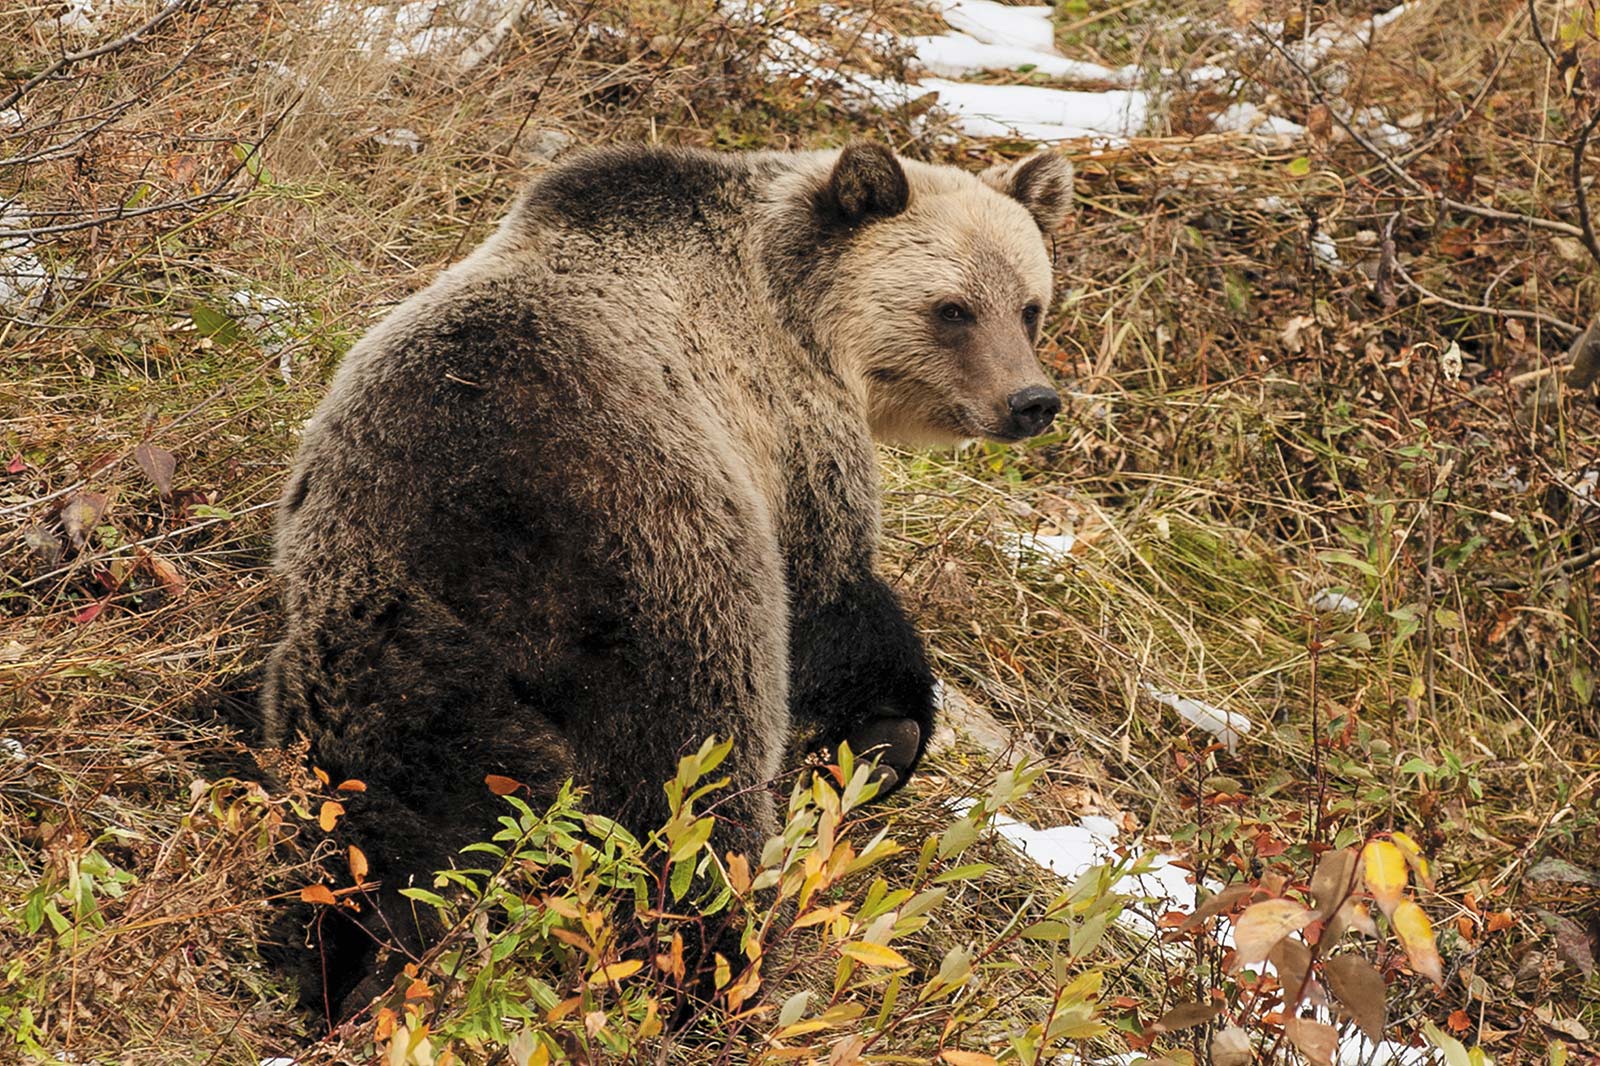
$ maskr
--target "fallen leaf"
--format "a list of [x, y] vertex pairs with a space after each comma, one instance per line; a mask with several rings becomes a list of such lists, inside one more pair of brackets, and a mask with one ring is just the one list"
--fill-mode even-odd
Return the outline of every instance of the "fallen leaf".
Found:
[[336, 791], [344, 791], [361, 793], [366, 791], [367, 787], [363, 781], [356, 779], [346, 779], [336, 786]]
[[302, 902], [329, 905], [335, 905], [337, 901], [330, 889], [326, 885], [316, 884], [302, 888], [299, 895]]
[[96, 601], [72, 616], [72, 620], [78, 624], [85, 624], [93, 620], [101, 614], [105, 606], [105, 601]]
[[1539, 916], [1554, 935], [1556, 956], [1580, 970], [1585, 979], [1592, 977], [1595, 971], [1595, 959], [1590, 938], [1578, 924], [1569, 919], [1545, 910], [1539, 910]]
[[1396, 908], [1402, 900], [1407, 881], [1407, 863], [1400, 847], [1388, 841], [1376, 840], [1368, 843], [1363, 850], [1363, 874], [1366, 885], [1386, 915], [1392, 919]]
[[357, 885], [364, 883], [369, 869], [368, 861], [364, 853], [359, 847], [351, 845], [348, 850], [348, 862], [351, 873]]
[[950, 1066], [997, 1066], [997, 1059], [985, 1053], [945, 1049], [940, 1052], [941, 1059]]
[[524, 787], [522, 783], [509, 777], [495, 774], [487, 774], [484, 780], [490, 791], [497, 796], [504, 796], [509, 795]]
[[1315, 917], [1313, 912], [1296, 902], [1285, 899], [1272, 899], [1255, 904], [1245, 910], [1234, 925], [1235, 955], [1234, 968], [1257, 965], [1266, 959], [1273, 946], [1286, 936], [1301, 929]]
[[1413, 969], [1429, 978], [1439, 987], [1443, 986], [1442, 962], [1435, 943], [1431, 923], [1418, 904], [1407, 899], [1397, 906], [1391, 919], [1395, 931], [1405, 948]]
[[1331, 1066], [1338, 1041], [1337, 1030], [1331, 1025], [1303, 1018], [1295, 1017], [1284, 1020], [1284, 1032], [1313, 1066]]
[[106, 495], [99, 493], [80, 491], [69, 498], [60, 511], [59, 516], [64, 531], [73, 545], [79, 547], [84, 546], [106, 509], [107, 499]]
[[166, 591], [175, 598], [180, 597], [186, 592], [186, 582], [173, 563], [161, 556], [152, 553], [146, 557], [149, 569]]
[[138, 466], [155, 485], [162, 497], [170, 497], [172, 488], [172, 479], [176, 464], [176, 460], [173, 453], [144, 441], [135, 448], [134, 457]]
[[324, 801], [319, 809], [318, 823], [320, 828], [325, 832], [331, 832], [336, 825], [339, 817], [345, 813], [343, 805], [333, 801]]
[[1466, 1011], [1458, 1008], [1450, 1013], [1447, 1019], [1447, 1025], [1453, 1032], [1464, 1033], [1472, 1026], [1471, 1017]]
[[1323, 972], [1330, 990], [1374, 1045], [1381, 1041], [1387, 1018], [1387, 990], [1380, 972], [1366, 959], [1356, 954], [1341, 954], [1323, 961]]
[[15, 475], [26, 469], [27, 465], [26, 461], [20, 453], [15, 453], [6, 466], [6, 473]]
[[1596, 872], [1558, 858], [1544, 858], [1537, 863], [1528, 871], [1527, 878], [1536, 881], [1553, 881], [1583, 884], [1600, 888], [1600, 872]]

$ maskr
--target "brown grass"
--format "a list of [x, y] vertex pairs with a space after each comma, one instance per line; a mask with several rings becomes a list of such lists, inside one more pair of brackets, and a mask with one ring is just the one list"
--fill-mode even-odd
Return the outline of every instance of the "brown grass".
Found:
[[[1434, 196], [1574, 222], [1564, 149], [1579, 112], [1530, 38], [1524, 7], [1471, 3], [1401, 21], [1348, 63], [1351, 102], [1434, 128], [1475, 104], [1406, 168], [1430, 194], [1406, 186], [1336, 127], [1297, 146], [1194, 133], [1224, 101], [1211, 89], [1171, 88], [1160, 133], [1111, 150], [1074, 145], [1082, 206], [1057, 244], [1060, 298], [1045, 351], [1071, 400], [1060, 431], [1033, 447], [885, 457], [888, 569], [918, 608], [942, 674], [1029, 736], [1049, 760], [1040, 820], [1104, 809], [1163, 844], [1174, 834], [1212, 874], [1261, 870], [1260, 831], [1286, 838], [1285, 869], [1305, 876], [1309, 838], [1408, 827], [1443, 864], [1431, 911], [1441, 928], [1452, 980], [1439, 996], [1403, 982], [1407, 1023], [1466, 1010], [1474, 1037], [1503, 1058], [1540, 1057], [1552, 1035], [1530, 1008], [1598, 1027], [1596, 985], [1561, 957], [1542, 911], [1593, 931], [1600, 914], [1592, 889], [1528, 876], [1547, 857], [1591, 866], [1600, 846], [1594, 502], [1581, 481], [1600, 461], [1595, 399], [1518, 376], [1556, 363], [1569, 337], [1537, 321], [1456, 309], [1396, 280], [1390, 302], [1371, 282], [1391, 219], [1396, 255], [1416, 283], [1447, 300], [1585, 323], [1596, 307], [1595, 266], [1569, 236], [1440, 207]], [[36, 253], [79, 277], [0, 321], [0, 460], [22, 465], [0, 478], [0, 732], [22, 757], [0, 756], [0, 1029], [88, 1061], [248, 1062], [301, 1040], [311, 1026], [254, 956], [267, 896], [301, 883], [296, 779], [285, 760], [269, 794], [247, 740], [252, 673], [273, 633], [265, 520], [296, 435], [339, 354], [379, 313], [478, 240], [527, 171], [567, 143], [644, 139], [732, 148], [816, 146], [871, 132], [918, 156], [977, 161], [991, 146], [934, 142], [911, 115], [852, 115], [834, 92], [765, 77], [755, 62], [763, 31], [696, 7], [645, 3], [568, 5], [558, 21], [523, 20], [481, 64], [463, 72], [449, 53], [389, 61], [360, 25], [319, 22], [315, 4], [194, 4], [140, 40], [30, 91], [21, 128], [1, 133], [0, 188], [49, 226], [129, 213], [43, 237]], [[1180, 68], [1216, 57], [1219, 33], [1163, 30], [1143, 7], [1062, 34], [1079, 57]], [[1246, 713], [1257, 726], [1237, 756], [1213, 752], [1181, 775], [1174, 760], [1203, 742], [1144, 694], [1143, 683]], [[1318, 94], [1259, 40], [1237, 56], [1244, 97], [1317, 128]], [[927, 28], [928, 13], [882, 4], [860, 25], [801, 4], [788, 23], [882, 73], [903, 58], [850, 51], [862, 28]], [[0, 97], [60, 53], [32, 7], [0, 12]], [[63, 893], [90, 868], [102, 926], [79, 914], [77, 943], [26, 930], [26, 909]], [[1144, 958], [1118, 971], [1146, 1023], [1201, 975]], [[948, 756], [900, 817], [913, 836], [953, 785], [987, 764]], [[1069, 559], [1017, 561], [1002, 545], [1031, 531], [1075, 533]], [[264, 336], [229, 299], [240, 290], [282, 299], [293, 309]], [[106, 499], [83, 548], [71, 543], [58, 514], [85, 491]], [[160, 494], [132, 453], [144, 441], [177, 456], [171, 494]], [[1003, 900], [963, 898], [950, 935], [980, 934]], [[1445, 608], [1398, 648], [1395, 609]], [[490, 28], [464, 4], [435, 23], [470, 40]], [[1310, 247], [1311, 218], [1335, 241], [1345, 267], [1320, 267]], [[1357, 615], [1317, 612], [1312, 598], [1335, 586], [1362, 604]], [[137, 2], [108, 15], [113, 37], [157, 12]], [[1466, 364], [1459, 383], [1443, 378], [1439, 356], [1455, 342]], [[1516, 923], [1491, 935], [1482, 916], [1505, 907]], [[1370, 576], [1328, 554], [1337, 550], [1371, 562]], [[1398, 772], [1414, 756], [1438, 772]]]

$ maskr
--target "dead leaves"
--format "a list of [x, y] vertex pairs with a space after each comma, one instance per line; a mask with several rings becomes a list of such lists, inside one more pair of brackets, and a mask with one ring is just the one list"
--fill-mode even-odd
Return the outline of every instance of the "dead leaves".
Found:
[[1291, 899], [1272, 899], [1255, 904], [1245, 910], [1234, 926], [1235, 950], [1234, 969], [1257, 965], [1266, 960], [1273, 947], [1290, 934], [1300, 930], [1315, 918], [1314, 912]]

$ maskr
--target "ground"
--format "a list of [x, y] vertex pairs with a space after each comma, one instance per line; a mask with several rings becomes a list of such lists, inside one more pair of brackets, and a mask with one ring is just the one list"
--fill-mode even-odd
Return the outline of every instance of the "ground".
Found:
[[[259, 955], [276, 898], [349, 896], [360, 861], [323, 843], [344, 783], [318, 781], [289, 754], [252, 750], [254, 676], [276, 631], [266, 533], [298, 431], [343, 350], [379, 315], [481, 239], [525, 176], [578, 143], [645, 139], [734, 149], [820, 147], [873, 135], [908, 155], [978, 168], [1047, 142], [1077, 163], [1079, 205], [1054, 244], [1058, 290], [1042, 349], [1068, 404], [1055, 432], [1025, 446], [884, 454], [886, 571], [915, 609], [944, 682], [998, 724], [968, 723], [902, 797], [831, 832], [825, 789], [796, 807], [793, 900], [817, 920], [787, 938], [797, 964], [767, 981], [768, 1007], [719, 1029], [718, 1060], [1051, 1062], [1046, 1053], [1228, 1061], [1235, 1030], [1261, 1061], [1332, 1054], [1282, 1006], [1292, 952], [1274, 956], [1277, 977], [1233, 970], [1249, 925], [1183, 921], [1197, 899], [1155, 891], [1103, 939], [1117, 876], [1073, 869], [1074, 891], [1007, 845], [1026, 829], [951, 804], [990, 795], [1035, 828], [1101, 826], [1124, 853], [1172, 855], [1208, 888], [1250, 886], [1235, 902], [1315, 900], [1318, 855], [1403, 834], [1432, 862], [1405, 890], [1430, 918], [1443, 969], [1432, 983], [1420, 941], [1379, 934], [1312, 968], [1352, 1015], [1331, 959], [1369, 957], [1382, 975], [1390, 1042], [1422, 1046], [1425, 1026], [1506, 1062], [1595, 1060], [1600, 1030], [1600, 702], [1596, 701], [1600, 430], [1593, 351], [1574, 341], [1600, 307], [1599, 250], [1587, 221], [1597, 47], [1593, 5], [1420, 2], [1375, 18], [1372, 4], [1061, 4], [1046, 13], [1060, 54], [1098, 69], [1028, 62], [964, 75], [962, 84], [1129, 94], [1091, 128], [1002, 130], [918, 73], [910, 38], [983, 25], [983, 11], [909, 5], [439, 4], [128, 2], [8, 7], [0, 28], [0, 1061], [249, 1063], [298, 1054], [324, 1032]], [[426, 1060], [655, 1059], [648, 973], [605, 951], [606, 890], [563, 868], [570, 894], [529, 886], [466, 911], [477, 949], [419, 972], [415, 992], [320, 1044], [306, 1061]], [[1025, 798], [993, 782], [1019, 753], [1043, 772]], [[529, 870], [554, 860], [527, 845], [553, 829], [528, 814], [512, 849]], [[547, 900], [537, 937], [510, 915], [525, 896]], [[647, 857], [613, 856], [612, 882], [651, 876]], [[688, 814], [669, 846], [700, 862]], [[875, 831], [908, 851], [873, 853]]]

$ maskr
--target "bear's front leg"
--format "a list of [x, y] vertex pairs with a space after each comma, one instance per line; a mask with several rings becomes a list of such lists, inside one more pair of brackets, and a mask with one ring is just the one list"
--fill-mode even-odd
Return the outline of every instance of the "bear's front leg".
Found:
[[935, 708], [934, 681], [922, 641], [893, 591], [875, 574], [863, 573], [844, 583], [828, 597], [808, 603], [803, 595], [796, 595], [791, 614], [790, 710], [798, 728], [811, 733], [813, 750], [834, 748], [846, 741], [854, 753], [878, 758], [880, 797], [903, 785], [921, 758], [932, 732]]

